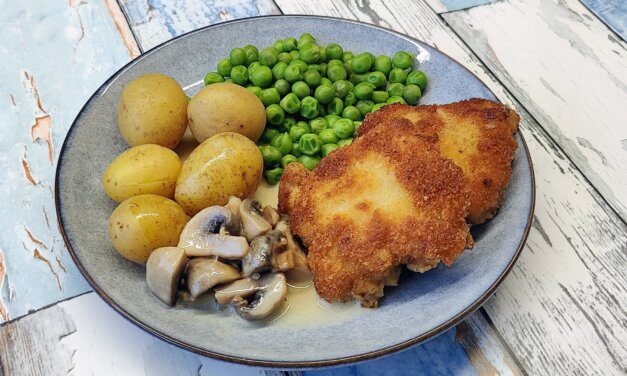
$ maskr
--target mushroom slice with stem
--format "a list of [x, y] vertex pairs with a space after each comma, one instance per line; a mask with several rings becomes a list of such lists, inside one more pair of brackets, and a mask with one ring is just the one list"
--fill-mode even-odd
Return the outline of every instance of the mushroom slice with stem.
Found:
[[291, 232], [288, 218], [283, 218], [275, 225], [275, 230], [282, 232], [287, 241], [287, 248], [293, 260], [293, 266], [286, 272], [286, 276], [291, 283], [308, 283], [311, 281], [312, 275], [308, 265], [307, 257], [299, 243], [296, 240]]
[[246, 238], [239, 236], [240, 230], [240, 224], [235, 215], [227, 208], [220, 206], [211, 206], [201, 211], [192, 218], [184, 228], [181, 234], [178, 246], [184, 249], [188, 256], [218, 256], [227, 259], [232, 259], [239, 260], [248, 252], [249, 246]]
[[260, 289], [248, 300], [241, 297], [236, 297], [234, 301], [236, 313], [241, 317], [247, 320], [260, 320], [266, 318], [282, 306], [286, 298], [287, 292], [287, 284], [285, 276], [281, 273], [273, 273], [262, 277], [259, 281]]
[[260, 203], [256, 200], [250, 198], [243, 200], [239, 208], [239, 218], [241, 222], [242, 230], [242, 235], [250, 242], [255, 238], [266, 233], [272, 229], [272, 225], [262, 216], [262, 211]]
[[193, 299], [197, 298], [215, 286], [219, 284], [231, 282], [241, 278], [238, 270], [232, 266], [226, 264], [211, 258], [200, 257], [191, 259], [188, 264], [186, 271], [186, 285]]
[[264, 206], [261, 213], [263, 218], [273, 227], [277, 224], [280, 218], [280, 216], [276, 209], [269, 205], [265, 205], [267, 206]]
[[225, 207], [230, 210], [235, 220], [239, 221], [239, 208], [242, 202], [242, 201], [239, 197], [235, 196], [230, 196], [228, 201]]
[[260, 288], [259, 281], [248, 278], [240, 279], [232, 282], [215, 288], [215, 298], [218, 303], [222, 305], [229, 304], [237, 297], [245, 298], [257, 292]]
[[184, 269], [187, 263], [187, 259], [184, 249], [177, 247], [163, 247], [154, 250], [150, 255], [146, 264], [146, 281], [149, 288], [161, 301], [169, 305], [175, 304], [179, 283]]
[[273, 268], [273, 259], [275, 254], [283, 253], [287, 246], [287, 240], [280, 231], [272, 230], [266, 234], [255, 238], [250, 244], [250, 250], [242, 260], [242, 277], [250, 277], [253, 273], [257, 273], [270, 270]]

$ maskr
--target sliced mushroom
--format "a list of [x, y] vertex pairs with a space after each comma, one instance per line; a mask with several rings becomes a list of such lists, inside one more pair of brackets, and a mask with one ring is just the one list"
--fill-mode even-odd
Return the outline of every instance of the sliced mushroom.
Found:
[[150, 255], [146, 264], [146, 281], [149, 288], [162, 302], [171, 305], [175, 304], [179, 284], [182, 274], [187, 262], [187, 258], [184, 249], [177, 247], [163, 247], [154, 250]]
[[250, 242], [255, 238], [266, 233], [272, 229], [272, 225], [262, 216], [261, 207], [260, 203], [256, 200], [250, 198], [243, 200], [239, 208], [239, 218], [241, 222], [242, 230], [242, 235]]
[[280, 231], [272, 230], [266, 234], [255, 238], [250, 244], [250, 250], [242, 260], [242, 276], [246, 277], [250, 277], [253, 273], [257, 273], [273, 269], [273, 259], [275, 254], [282, 253], [287, 247], [287, 240]]
[[218, 303], [223, 305], [231, 303], [236, 297], [245, 298], [257, 292], [260, 288], [259, 281], [248, 278], [240, 279], [225, 285], [215, 288], [215, 298]]
[[248, 252], [249, 246], [246, 238], [233, 235], [239, 235], [240, 231], [240, 223], [228, 208], [220, 206], [213, 206], [203, 210], [194, 216], [187, 224], [182, 231], [179, 241], [178, 246], [184, 249], [188, 256], [219, 256], [228, 259], [240, 259]]
[[239, 198], [235, 196], [230, 196], [228, 202], [225, 206], [228, 210], [229, 209], [234, 217], [234, 219], [239, 221], [239, 208], [242, 202], [243, 201]]
[[186, 271], [186, 282], [187, 288], [190, 292], [193, 299], [197, 298], [215, 286], [219, 284], [231, 282], [241, 278], [238, 269], [214, 259], [201, 257], [192, 259], [189, 262]]
[[291, 255], [293, 262], [292, 268], [286, 271], [286, 276], [291, 283], [307, 283], [311, 281], [312, 275], [308, 265], [307, 257], [302, 248], [291, 232], [289, 224], [289, 219], [283, 218], [275, 225], [275, 230], [282, 232], [287, 241], [287, 247], [288, 251]]
[[247, 320], [260, 320], [266, 318], [282, 306], [286, 298], [287, 292], [287, 284], [285, 276], [280, 273], [272, 273], [259, 280], [260, 289], [248, 300], [241, 297], [236, 297], [234, 301], [236, 313], [241, 317]]
[[261, 213], [263, 218], [273, 227], [276, 225], [280, 218], [280, 216], [276, 209], [269, 205], [265, 205]]

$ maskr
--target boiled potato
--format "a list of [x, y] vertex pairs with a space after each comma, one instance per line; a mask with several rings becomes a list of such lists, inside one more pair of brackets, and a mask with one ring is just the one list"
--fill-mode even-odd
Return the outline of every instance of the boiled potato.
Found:
[[105, 191], [114, 201], [121, 202], [133, 196], [144, 194], [154, 194], [174, 199], [174, 193], [177, 179], [182, 166], [181, 160], [175, 152], [163, 146], [152, 144], [147, 144], [134, 147], [120, 154], [108, 167], [103, 175], [102, 182]]
[[240, 134], [229, 132], [224, 132], [207, 139], [192, 152], [184, 163], [176, 184], [175, 199], [184, 210], [190, 215], [194, 215], [204, 208], [215, 205], [226, 205], [230, 196], [245, 198], [251, 196], [258, 187], [262, 174], [263, 162], [261, 153], [255, 143]]
[[199, 143], [219, 133], [226, 132], [233, 132], [241, 134], [256, 142], [260, 137], [264, 129], [266, 121], [265, 109], [258, 97], [241, 86], [229, 83], [216, 83], [205, 87], [192, 98], [187, 109], [188, 120], [191, 132]]
[[118, 104], [117, 119], [119, 128], [123, 138], [131, 147], [143, 144], [157, 144], [173, 149], [180, 141], [187, 127], [187, 108], [188, 100], [180, 85], [171, 77], [161, 74], [146, 74], [128, 83], [123, 90]]
[[124, 257], [136, 263], [145, 263], [153, 250], [161, 247], [174, 246], [178, 244], [180, 234], [189, 218], [183, 210], [176, 202], [161, 196], [150, 194], [145, 194], [132, 197], [121, 203], [111, 214], [108, 224], [108, 234], [116, 250]]

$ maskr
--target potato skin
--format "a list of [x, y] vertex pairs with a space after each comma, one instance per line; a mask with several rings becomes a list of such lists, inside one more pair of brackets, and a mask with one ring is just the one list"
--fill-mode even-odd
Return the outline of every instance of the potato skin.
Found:
[[241, 86], [229, 83], [215, 83], [201, 89], [191, 100], [187, 109], [187, 113], [190, 129], [197, 141], [201, 143], [210, 137], [223, 132], [232, 132], [241, 134], [256, 142], [260, 137], [265, 127], [266, 119], [265, 109], [258, 97]]
[[208, 139], [201, 144], [192, 152], [184, 163], [176, 185], [175, 200], [190, 215], [194, 215], [204, 208], [214, 205], [226, 205], [230, 196], [236, 196], [243, 199], [252, 196], [259, 184], [262, 176], [263, 162], [261, 153], [256, 145], [246, 137], [237, 133], [225, 132], [216, 135]]
[[135, 146], [143, 144], [157, 144], [173, 149], [180, 141], [187, 127], [187, 108], [188, 100], [180, 85], [171, 77], [161, 74], [147, 74], [139, 77], [127, 84], [123, 90], [118, 103], [117, 120], [120, 132], [125, 141], [131, 146]]
[[102, 179], [103, 187], [107, 195], [117, 202], [121, 202], [131, 197], [143, 194], [154, 194], [170, 198], [174, 198], [176, 182], [183, 163], [175, 152], [165, 147], [154, 144], [146, 144], [137, 146], [125, 151], [113, 160], [104, 173]]
[[180, 234], [189, 218], [183, 210], [176, 202], [161, 196], [150, 194], [145, 194], [129, 198], [120, 204], [111, 214], [108, 224], [108, 233], [114, 247], [122, 256], [135, 263], [144, 264], [153, 250], [161, 247], [174, 246], [178, 244]]

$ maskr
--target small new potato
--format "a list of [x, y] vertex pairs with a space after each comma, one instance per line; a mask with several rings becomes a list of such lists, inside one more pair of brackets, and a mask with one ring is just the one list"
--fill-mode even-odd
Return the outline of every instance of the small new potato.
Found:
[[174, 246], [178, 244], [180, 234], [189, 218], [184, 211], [176, 202], [161, 196], [150, 194], [146, 194], [132, 197], [121, 203], [111, 214], [108, 224], [108, 233], [115, 249], [124, 257], [133, 262], [142, 264], [146, 262], [151, 252], [159, 247]]
[[241, 86], [229, 83], [216, 83], [205, 87], [192, 98], [187, 109], [187, 113], [190, 129], [196, 140], [201, 143], [210, 137], [223, 132], [233, 132], [241, 134], [256, 142], [263, 132], [266, 121], [266, 115], [264, 105], [256, 95]]
[[143, 194], [154, 194], [170, 198], [174, 198], [176, 182], [182, 166], [181, 160], [175, 152], [165, 147], [154, 144], [147, 144], [137, 146], [125, 151], [113, 160], [104, 173], [102, 179], [102, 184], [107, 195], [117, 202], [121, 202], [131, 197]]
[[137, 78], [126, 85], [122, 92], [118, 105], [117, 116], [118, 125], [123, 138], [131, 147], [143, 144], [157, 144], [173, 149], [180, 141], [187, 127], [187, 110], [188, 100], [180, 85], [171, 77], [161, 74], [147, 74]]
[[242, 199], [249, 197], [256, 191], [262, 175], [263, 163], [261, 152], [254, 142], [242, 135], [230, 132], [224, 132], [216, 135], [201, 143], [189, 156], [184, 163], [177, 181], [175, 195], [176, 202], [190, 215], [194, 215], [204, 208], [215, 205], [226, 205], [230, 196], [236, 196]]

